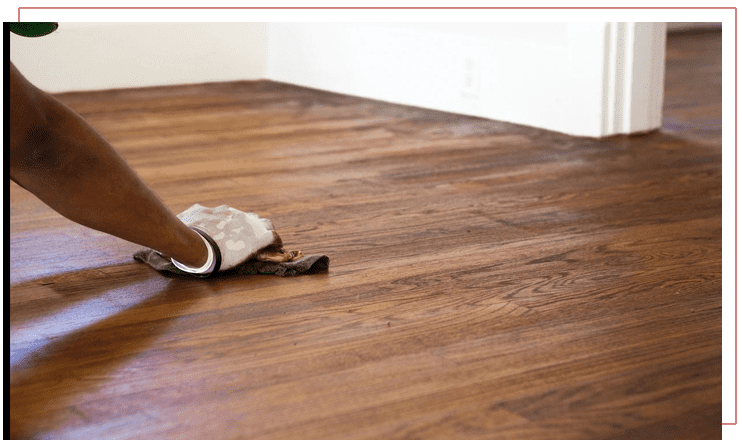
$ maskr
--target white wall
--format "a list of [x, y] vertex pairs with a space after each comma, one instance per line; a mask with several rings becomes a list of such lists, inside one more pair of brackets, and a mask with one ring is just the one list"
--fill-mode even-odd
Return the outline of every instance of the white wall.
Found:
[[270, 79], [329, 91], [534, 126], [575, 135], [596, 137], [647, 130], [660, 127], [664, 72], [664, 24], [598, 23], [164, 23], [61, 23], [58, 31], [41, 38], [27, 38], [11, 35], [11, 60], [36, 85], [51, 92], [238, 80]]
[[[568, 42], [571, 26], [565, 23], [542, 24], [538, 23], [396, 24], [348, 23], [270, 23], [269, 28], [269, 58], [267, 78], [332, 91], [388, 101], [513, 122], [526, 122], [530, 125], [552, 129], [563, 128], [571, 119], [583, 113], [584, 107], [571, 107], [572, 83], [568, 70], [569, 56]], [[600, 83], [596, 83], [593, 106], [597, 111], [600, 106]], [[571, 113], [563, 113], [566, 108], [572, 109]]]
[[59, 30], [40, 38], [24, 38], [11, 33], [10, 59], [30, 81], [46, 91], [61, 92], [75, 90], [90, 90], [219, 81], [260, 79], [264, 77], [266, 60], [266, 25], [262, 23], [60, 23]]

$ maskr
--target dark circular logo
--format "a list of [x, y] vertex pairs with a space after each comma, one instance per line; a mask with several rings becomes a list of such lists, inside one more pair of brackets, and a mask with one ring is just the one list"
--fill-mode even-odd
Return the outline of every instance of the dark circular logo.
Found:
[[18, 35], [26, 37], [40, 37], [51, 33], [58, 28], [58, 23], [54, 22], [13, 22], [9, 23], [10, 31]]

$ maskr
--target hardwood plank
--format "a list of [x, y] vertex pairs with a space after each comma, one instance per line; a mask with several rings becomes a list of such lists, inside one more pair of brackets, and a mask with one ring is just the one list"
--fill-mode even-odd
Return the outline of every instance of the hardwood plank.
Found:
[[721, 34], [670, 35], [663, 130], [639, 137], [577, 138], [532, 128], [367, 100], [266, 81], [221, 83], [59, 94], [107, 137], [176, 213], [196, 202], [209, 206], [227, 204], [271, 218], [289, 248], [331, 256], [328, 274], [281, 278], [273, 276], [231, 276], [209, 281], [168, 279], [130, 258], [138, 246], [74, 225], [11, 182], [10, 186], [10, 436], [16, 438], [272, 439], [313, 438], [544, 439], [721, 438]]

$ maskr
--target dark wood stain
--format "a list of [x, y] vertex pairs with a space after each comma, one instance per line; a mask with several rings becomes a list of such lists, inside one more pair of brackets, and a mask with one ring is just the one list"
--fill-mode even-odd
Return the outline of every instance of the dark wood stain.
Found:
[[14, 184], [10, 184], [10, 436], [17, 438], [263, 438], [575, 438], [721, 438], [721, 34], [670, 35], [663, 130], [637, 137], [577, 138], [532, 128], [361, 99], [267, 81], [222, 83], [76, 93], [58, 95], [102, 132], [176, 213], [196, 202], [209, 206], [226, 204], [271, 218], [288, 248], [332, 257], [330, 273], [300, 277], [236, 276], [210, 281], [168, 280], [130, 258], [137, 246], [72, 224]]

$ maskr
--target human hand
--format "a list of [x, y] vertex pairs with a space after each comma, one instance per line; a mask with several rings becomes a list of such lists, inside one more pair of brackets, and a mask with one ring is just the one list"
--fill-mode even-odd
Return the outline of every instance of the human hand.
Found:
[[220, 250], [221, 256], [221, 262], [220, 271], [228, 270], [256, 256], [260, 251], [270, 247], [277, 251], [282, 251], [282, 241], [279, 235], [275, 232], [271, 222], [253, 213], [246, 213], [226, 205], [213, 208], [205, 207], [199, 204], [195, 204], [176, 216], [188, 226], [199, 228], [208, 234], [216, 243]]

